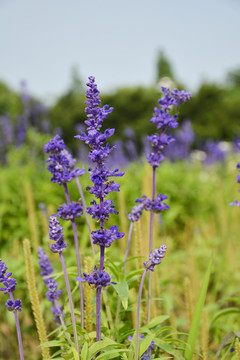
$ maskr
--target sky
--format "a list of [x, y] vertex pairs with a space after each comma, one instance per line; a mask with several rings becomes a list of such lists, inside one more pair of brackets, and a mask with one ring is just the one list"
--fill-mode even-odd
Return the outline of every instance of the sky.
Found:
[[186, 89], [194, 92], [203, 81], [223, 82], [228, 71], [240, 68], [240, 0], [173, 0], [169, 1], [163, 0], [52, 0], [0, 0], [0, 79], [15, 89], [19, 89], [20, 80], [26, 80], [30, 93], [49, 103], [67, 90], [71, 82], [71, 72], [73, 67], [77, 68], [80, 76], [85, 84], [89, 75], [94, 75], [100, 91], [111, 92], [117, 88], [125, 86], [150, 86], [154, 83], [156, 74], [156, 64], [159, 51], [163, 50], [172, 65], [176, 78], [186, 85]]

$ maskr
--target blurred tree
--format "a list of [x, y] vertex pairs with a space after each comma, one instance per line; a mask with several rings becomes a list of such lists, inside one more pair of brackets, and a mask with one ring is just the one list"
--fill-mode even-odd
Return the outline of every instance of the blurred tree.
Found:
[[20, 113], [22, 108], [20, 100], [18, 95], [8, 87], [5, 83], [0, 81], [0, 115], [7, 114], [8, 114], [12, 117], [13, 117]]
[[228, 73], [227, 78], [228, 83], [232, 86], [239, 87], [240, 89], [240, 68], [238, 69], [237, 69]]
[[163, 77], [167, 77], [173, 80], [174, 80], [174, 75], [171, 63], [170, 62], [165, 55], [163, 51], [160, 51], [159, 54], [157, 62], [157, 82], [159, 82]]

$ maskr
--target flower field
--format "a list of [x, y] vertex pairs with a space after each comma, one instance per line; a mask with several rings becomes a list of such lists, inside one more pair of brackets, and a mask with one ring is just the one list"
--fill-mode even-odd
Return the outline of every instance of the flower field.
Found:
[[[177, 127], [177, 117], [171, 110], [190, 99], [190, 94], [175, 90], [170, 93], [166, 89], [152, 120], [160, 133], [149, 136], [152, 152], [145, 157], [140, 158], [123, 169], [108, 168], [106, 159], [112, 150], [117, 153], [118, 149], [104, 144], [113, 133], [112, 128], [100, 133], [102, 122], [113, 109], [107, 107], [99, 108], [100, 103], [93, 77], [89, 77], [87, 94], [87, 131], [76, 136], [75, 141], [84, 141], [90, 148], [91, 167], [75, 161], [67, 151], [63, 141], [58, 135], [51, 139], [49, 135], [28, 131], [28, 142], [10, 150], [0, 173], [0, 242], [1, 246], [0, 279], [5, 288], [0, 288], [0, 359], [78, 359], [187, 359], [240, 359], [239, 298], [239, 253], [237, 249], [239, 216], [238, 207], [228, 206], [237, 197], [238, 189], [235, 178], [238, 155], [232, 152], [222, 163], [204, 164], [195, 157], [174, 162], [165, 159], [162, 150], [174, 139], [166, 133], [169, 129]], [[16, 313], [19, 319], [22, 341], [16, 333]], [[11, 286], [11, 275], [18, 283]], [[111, 179], [117, 175], [117, 184]]]

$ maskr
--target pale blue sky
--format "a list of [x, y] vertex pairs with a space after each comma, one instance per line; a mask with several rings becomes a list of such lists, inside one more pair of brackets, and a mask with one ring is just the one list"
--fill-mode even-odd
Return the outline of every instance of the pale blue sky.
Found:
[[154, 82], [157, 54], [161, 48], [171, 61], [178, 79], [186, 84], [188, 90], [195, 90], [203, 80], [223, 81], [227, 72], [240, 66], [240, 0], [204, 0], [200, 1], [188, 0], [90, 0], [86, 1], [74, 0], [0, 0], [0, 78], [16, 89], [19, 88], [19, 80], [26, 79], [30, 92], [49, 102], [66, 90], [70, 81], [71, 68], [76, 65], [82, 78], [85, 83], [89, 75], [94, 75], [101, 90], [108, 91], [126, 85], [149, 85]]

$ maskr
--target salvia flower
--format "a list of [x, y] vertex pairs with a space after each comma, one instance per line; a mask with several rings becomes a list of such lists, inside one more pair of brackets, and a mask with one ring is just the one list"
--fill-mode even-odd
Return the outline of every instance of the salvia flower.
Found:
[[[42, 247], [39, 247], [38, 250], [38, 256], [39, 260], [38, 262], [40, 266], [41, 271], [40, 275], [44, 277], [49, 276], [53, 273], [54, 269], [53, 269], [52, 265], [49, 260], [48, 257]], [[44, 282], [47, 282], [48, 280], [49, 279], [44, 279]]]
[[132, 221], [133, 222], [137, 221], [141, 218], [144, 208], [144, 204], [142, 203], [138, 203], [140, 204], [135, 205], [132, 210], [131, 213], [128, 214], [128, 219]]
[[3, 281], [2, 284], [5, 286], [0, 288], [0, 291], [3, 291], [4, 294], [10, 293], [14, 291], [15, 291], [15, 290], [17, 283], [15, 279], [13, 278], [8, 278], [8, 279]]
[[78, 202], [70, 202], [72, 203], [68, 205], [66, 204], [61, 205], [59, 209], [58, 210], [58, 217], [64, 220], [73, 220], [73, 219], [81, 217], [83, 213], [83, 209], [82, 205]]
[[109, 274], [105, 271], [104, 270], [100, 271], [98, 270], [96, 264], [94, 267], [94, 271], [88, 275], [89, 274], [83, 273], [84, 278], [78, 277], [76, 279], [77, 281], [88, 282], [88, 283], [92, 289], [96, 289], [105, 287], [110, 285], [111, 283], [111, 279]]
[[22, 307], [21, 300], [17, 299], [18, 300], [13, 301], [10, 299], [6, 301], [5, 305], [9, 312], [10, 311], [21, 311], [22, 309]]
[[[235, 201], [230, 203], [229, 205], [231, 206], [235, 206], [240, 207], [240, 203], [239, 201], [235, 199]], [[236, 182], [239, 183], [240, 183], [240, 175], [238, 174], [236, 178]], [[240, 173], [240, 163], [237, 163], [236, 167]], [[240, 142], [237, 143], [238, 151], [240, 154]], [[240, 193], [240, 188], [239, 191]]]
[[114, 134], [115, 129], [108, 129], [101, 133], [100, 131], [103, 121], [114, 108], [108, 108], [107, 105], [102, 108], [98, 107], [101, 101], [99, 97], [99, 92], [95, 83], [95, 79], [92, 75], [87, 83], [88, 89], [86, 92], [87, 101], [85, 102], [87, 106], [85, 110], [88, 118], [85, 122], [87, 126], [87, 133], [83, 132], [75, 137], [83, 141], [90, 146], [91, 150], [88, 157], [97, 165], [94, 169], [89, 169], [90, 174], [90, 178], [93, 183], [93, 187], [88, 187], [88, 190], [98, 198], [104, 199], [110, 191], [119, 191], [119, 185], [114, 183], [114, 181], [109, 181], [109, 177], [117, 176], [121, 176], [125, 173], [120, 173], [117, 169], [110, 171], [104, 164], [110, 153], [116, 146], [111, 148], [108, 142], [105, 146], [104, 144], [108, 138]]
[[108, 200], [104, 201], [102, 205], [99, 204], [98, 205], [94, 199], [91, 203], [92, 207], [87, 208], [87, 212], [91, 215], [93, 219], [104, 220], [108, 220], [110, 214], [114, 214], [113, 213], [117, 214], [119, 213], [115, 210], [114, 209], [115, 207], [112, 200]]
[[111, 226], [110, 229], [100, 229], [96, 231], [92, 231], [92, 235], [93, 243], [102, 246], [107, 247], [111, 246], [111, 245], [114, 240], [122, 238], [124, 235], [124, 233], [118, 232], [118, 226]]
[[52, 305], [51, 310], [54, 316], [53, 320], [59, 322], [60, 324], [60, 316], [64, 317], [64, 315], [62, 311], [62, 306], [59, 305], [57, 301], [59, 298], [62, 292], [62, 290], [57, 290], [58, 286], [58, 284], [53, 278], [49, 277], [53, 272], [54, 270], [51, 263], [48, 258], [43, 248], [39, 246], [38, 251], [38, 256], [39, 260], [38, 262], [40, 266], [41, 272], [40, 274], [43, 278], [44, 283], [46, 284], [48, 288], [48, 292], [45, 294], [48, 300], [52, 302]]
[[145, 268], [151, 271], [154, 271], [154, 267], [162, 262], [163, 257], [164, 259], [165, 253], [167, 248], [166, 245], [161, 245], [159, 249], [155, 249], [155, 251], [149, 255], [149, 260], [145, 262], [144, 263]]
[[137, 200], [135, 201], [143, 205], [144, 210], [148, 211], [159, 212], [166, 210], [168, 210], [170, 207], [164, 202], [162, 202], [168, 198], [168, 197], [163, 194], [157, 194], [154, 200], [150, 200], [147, 196], [143, 195], [142, 198], [135, 199]]
[[85, 169], [74, 168], [75, 166], [76, 160], [72, 158], [72, 155], [65, 149], [66, 145], [65, 145], [63, 140], [58, 134], [54, 138], [49, 141], [49, 143], [44, 146], [45, 152], [50, 154], [50, 155], [46, 162], [49, 163], [48, 168], [49, 172], [53, 175], [51, 181], [60, 185], [70, 182], [76, 177], [85, 174]]
[[[7, 272], [7, 267], [5, 263], [0, 259], [0, 282], [3, 285], [0, 289], [4, 294], [10, 294], [10, 297], [12, 296], [11, 294], [14, 292], [16, 287], [17, 283], [15, 279], [10, 277], [12, 274], [11, 272]], [[17, 299], [15, 301], [11, 299], [9, 299], [5, 304], [5, 305], [9, 311], [21, 311], [21, 300]]]
[[47, 299], [50, 301], [54, 302], [54, 300], [58, 300], [62, 292], [62, 290], [57, 290], [58, 286], [58, 284], [53, 278], [49, 278], [46, 283], [48, 288], [48, 292], [46, 294]]
[[152, 145], [152, 151], [146, 157], [151, 166], [158, 167], [164, 158], [163, 151], [169, 144], [175, 140], [175, 139], [165, 133], [167, 130], [175, 128], [178, 126], [177, 115], [170, 114], [172, 106], [179, 106], [181, 102], [185, 102], [191, 98], [191, 94], [182, 90], [174, 89], [171, 93], [169, 89], [162, 87], [162, 90], [164, 94], [162, 98], [158, 100], [159, 106], [154, 108], [154, 112], [153, 116], [150, 121], [156, 125], [158, 130], [162, 132], [159, 134], [155, 134], [148, 137]]
[[67, 245], [64, 241], [63, 229], [58, 220], [56, 216], [50, 216], [49, 223], [49, 239], [56, 241], [50, 247], [51, 251], [58, 253], [60, 253], [65, 249]]
[[3, 281], [8, 279], [12, 274], [12, 272], [8, 272], [7, 274], [6, 270], [7, 272], [7, 267], [5, 263], [0, 259], [0, 282], [4, 282]]

